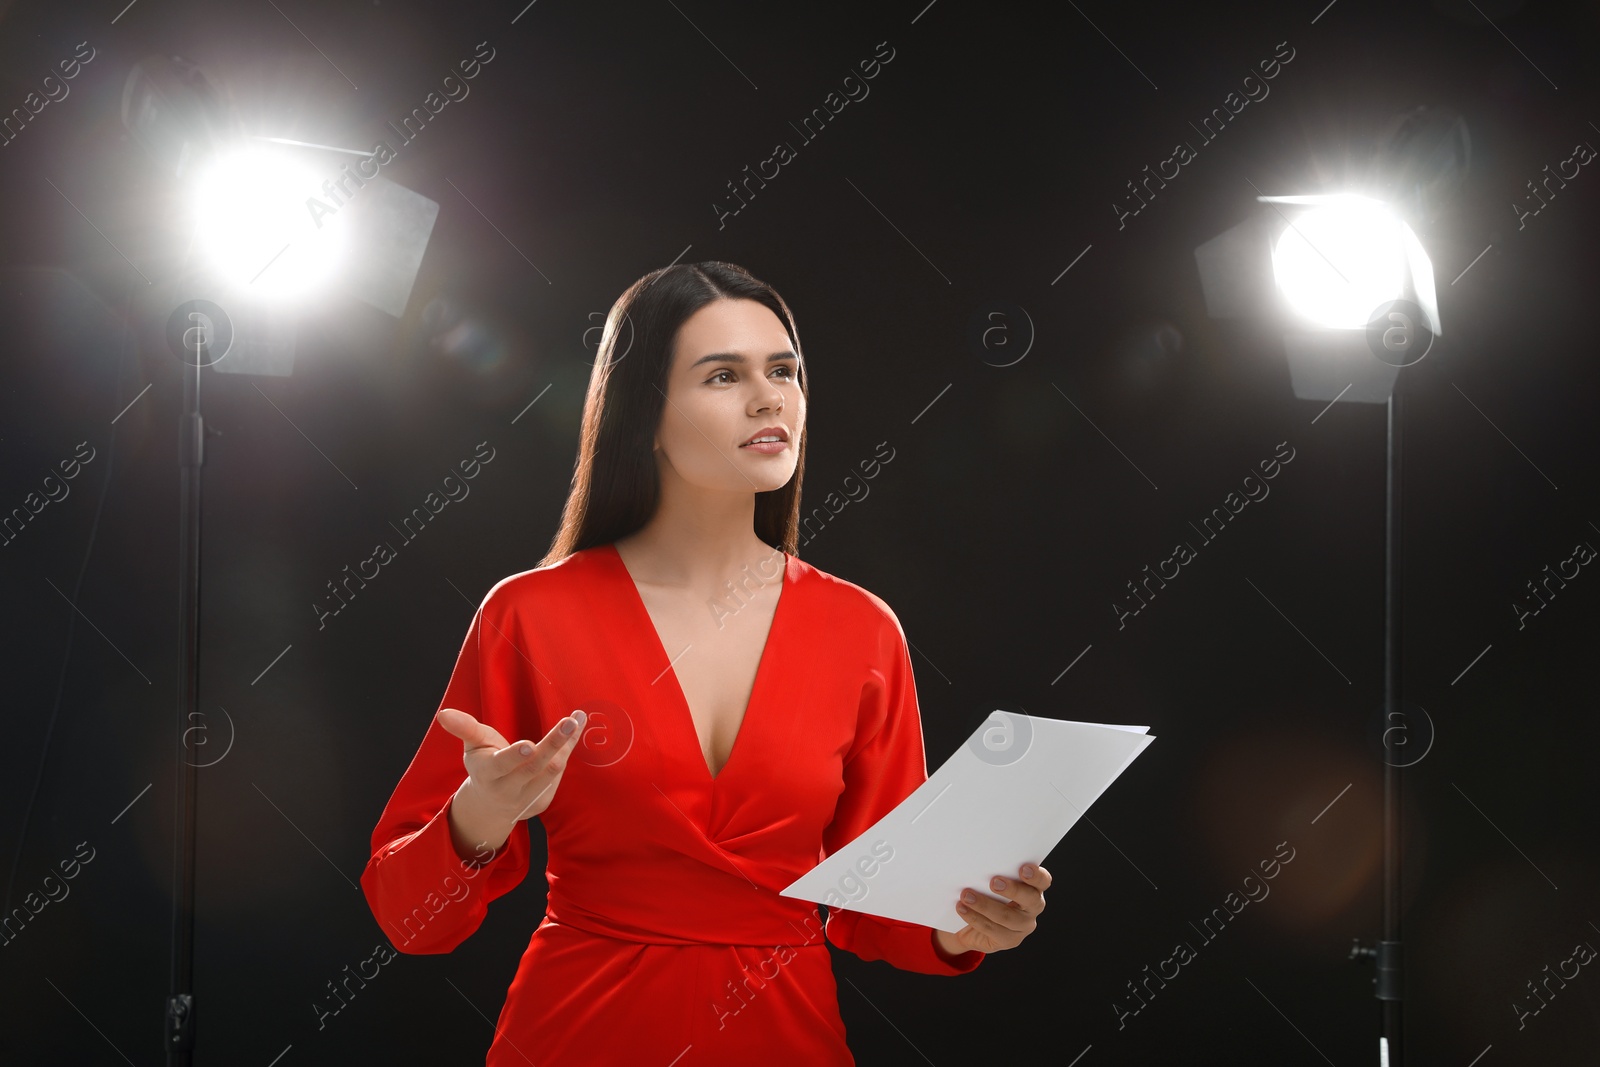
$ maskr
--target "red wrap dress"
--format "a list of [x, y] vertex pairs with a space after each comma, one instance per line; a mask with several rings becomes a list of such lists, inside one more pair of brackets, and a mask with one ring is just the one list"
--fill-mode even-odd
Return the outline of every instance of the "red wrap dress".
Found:
[[[589, 720], [542, 821], [547, 839], [547, 903], [510, 986], [486, 1060], [487, 1066], [643, 1063], [673, 1065], [852, 1065], [825, 936], [835, 947], [912, 972], [955, 976], [978, 967], [984, 953], [943, 954], [930, 927], [830, 908], [781, 895], [778, 891], [869, 827], [927, 779], [913, 669], [898, 618], [876, 595], [785, 553], [781, 589], [744, 717], [724, 769], [711, 776], [683, 693], [643, 601], [615, 546], [607, 544], [499, 581], [477, 609], [440, 706], [465, 710], [509, 739], [539, 739], [576, 708]], [[447, 805], [465, 777], [462, 742], [434, 722], [380, 817], [360, 885], [394, 948], [407, 953], [448, 953], [479, 928], [490, 902], [517, 886], [529, 871], [531, 844], [523, 822], [497, 853], [463, 862], [452, 844]]]

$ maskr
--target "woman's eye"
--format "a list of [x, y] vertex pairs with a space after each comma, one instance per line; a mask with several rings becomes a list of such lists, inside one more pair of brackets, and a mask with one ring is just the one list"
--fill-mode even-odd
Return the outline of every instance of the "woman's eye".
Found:
[[[786, 378], [793, 380], [795, 377], [794, 371], [790, 368], [786, 366], [779, 366], [774, 372], [780, 371], [784, 372]], [[707, 380], [709, 382], [715, 382], [731, 374], [727, 369], [716, 373]]]

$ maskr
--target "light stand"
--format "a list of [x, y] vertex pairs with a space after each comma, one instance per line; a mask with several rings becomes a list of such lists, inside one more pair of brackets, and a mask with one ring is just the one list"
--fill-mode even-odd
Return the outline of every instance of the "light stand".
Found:
[[[1398, 288], [1369, 313], [1364, 330], [1347, 320], [1333, 326], [1340, 311], [1299, 306], [1323, 325], [1311, 329], [1285, 317], [1283, 337], [1295, 395], [1300, 398], [1386, 404], [1385, 573], [1384, 581], [1383, 824], [1382, 934], [1375, 948], [1355, 942], [1349, 958], [1375, 961], [1374, 993], [1381, 1005], [1380, 1067], [1399, 1067], [1403, 1063], [1402, 878], [1403, 843], [1402, 762], [1395, 757], [1408, 728], [1401, 688], [1402, 599], [1402, 392], [1399, 371], [1423, 359], [1440, 329], [1431, 262], [1408, 226], [1391, 220], [1395, 231], [1375, 240], [1373, 247], [1392, 247], [1398, 254]], [[1352, 227], [1373, 205], [1358, 198], [1330, 196], [1262, 197], [1278, 216], [1256, 215], [1195, 249], [1210, 316], [1278, 318], [1297, 297], [1283, 291], [1294, 279], [1276, 272], [1273, 250], [1290, 247], [1289, 231], [1313, 248], [1314, 244], [1276, 204], [1353, 208]], [[1356, 269], [1370, 248], [1342, 248], [1343, 271], [1320, 249], [1315, 249], [1343, 284], [1331, 286], [1343, 297], [1371, 281]], [[1265, 295], [1278, 288], [1281, 300], [1272, 302]], [[1390, 736], [1397, 730], [1402, 738], [1392, 746]], [[1322, 268], [1312, 258], [1314, 280]]]
[[[1380, 1067], [1399, 1067], [1402, 1063], [1402, 999], [1403, 989], [1401, 929], [1402, 915], [1402, 766], [1386, 756], [1384, 773], [1383, 896], [1382, 939], [1377, 947], [1375, 993], [1382, 1006], [1382, 1043], [1380, 1047]], [[1385, 657], [1384, 690], [1385, 725], [1405, 720], [1401, 705], [1402, 549], [1401, 387], [1398, 375], [1387, 406], [1385, 597]]]
[[[164, 1043], [168, 1067], [190, 1067], [195, 1043], [193, 972], [199, 763], [187, 759], [188, 737], [203, 718], [199, 708], [201, 507], [206, 428], [200, 410], [201, 374], [206, 365], [231, 374], [290, 376], [294, 359], [293, 315], [264, 301], [256, 281], [278, 259], [275, 255], [245, 282], [230, 283], [203, 273], [189, 274], [175, 285], [219, 294], [230, 306], [231, 312], [206, 299], [192, 299], [173, 310], [167, 322], [167, 341], [183, 367], [183, 407], [179, 419], [180, 511], [179, 536], [179, 681], [170, 982], [165, 1008]], [[404, 314], [440, 205], [377, 174], [374, 164], [362, 179], [341, 171], [347, 196], [329, 230], [343, 232], [357, 253], [333, 281], [340, 295], [358, 299], [397, 319]], [[243, 143], [241, 124], [197, 65], [180, 57], [158, 54], [136, 64], [123, 89], [122, 121], [135, 141], [158, 163], [165, 179], [189, 181], [202, 165], [214, 162], [225, 148]], [[298, 244], [314, 248], [316, 237], [302, 225], [288, 233], [281, 253]], [[274, 205], [243, 203], [233, 209], [247, 221]], [[331, 149], [370, 162], [376, 153]], [[249, 168], [234, 168], [235, 178], [256, 177]]]
[[205, 429], [199, 407], [202, 365], [198, 359], [193, 366], [183, 363], [184, 402], [179, 421], [180, 505], [179, 546], [179, 675], [177, 769], [175, 817], [174, 884], [172, 923], [172, 969], [166, 1016], [167, 1063], [172, 1067], [189, 1067], [194, 1040], [193, 957], [196, 828], [198, 765], [186, 757], [188, 731], [198, 713], [201, 496]]

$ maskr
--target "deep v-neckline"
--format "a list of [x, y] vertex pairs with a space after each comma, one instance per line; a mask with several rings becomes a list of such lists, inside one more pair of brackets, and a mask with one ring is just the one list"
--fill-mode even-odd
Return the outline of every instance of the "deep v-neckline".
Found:
[[752, 715], [759, 709], [762, 683], [768, 671], [770, 656], [788, 595], [790, 582], [790, 558], [785, 551], [778, 596], [758, 661], [750, 692], [726, 760], [720, 771], [713, 773], [691, 709], [671, 657], [668, 653], [636, 583], [614, 543], [605, 546], [614, 560], [629, 594], [629, 598], [644, 628], [653, 638], [661, 662], [665, 664], [653, 678], [658, 681], [662, 674], [672, 674], [671, 685], [697, 757], [695, 761], [703, 770], [713, 786], [725, 777], [740, 751], [740, 745], [752, 724]]

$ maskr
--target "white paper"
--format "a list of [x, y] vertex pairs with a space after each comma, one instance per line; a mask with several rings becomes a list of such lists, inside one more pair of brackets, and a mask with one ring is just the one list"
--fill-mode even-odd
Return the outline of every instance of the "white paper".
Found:
[[1015, 879], [1023, 862], [1039, 865], [1082, 815], [1153, 740], [1147, 727], [1071, 722], [996, 710], [926, 782], [865, 832], [779, 892], [784, 895], [857, 912], [916, 923], [956, 934], [967, 925], [954, 907], [963, 889], [969, 887], [1001, 900], [987, 888], [993, 875]]

